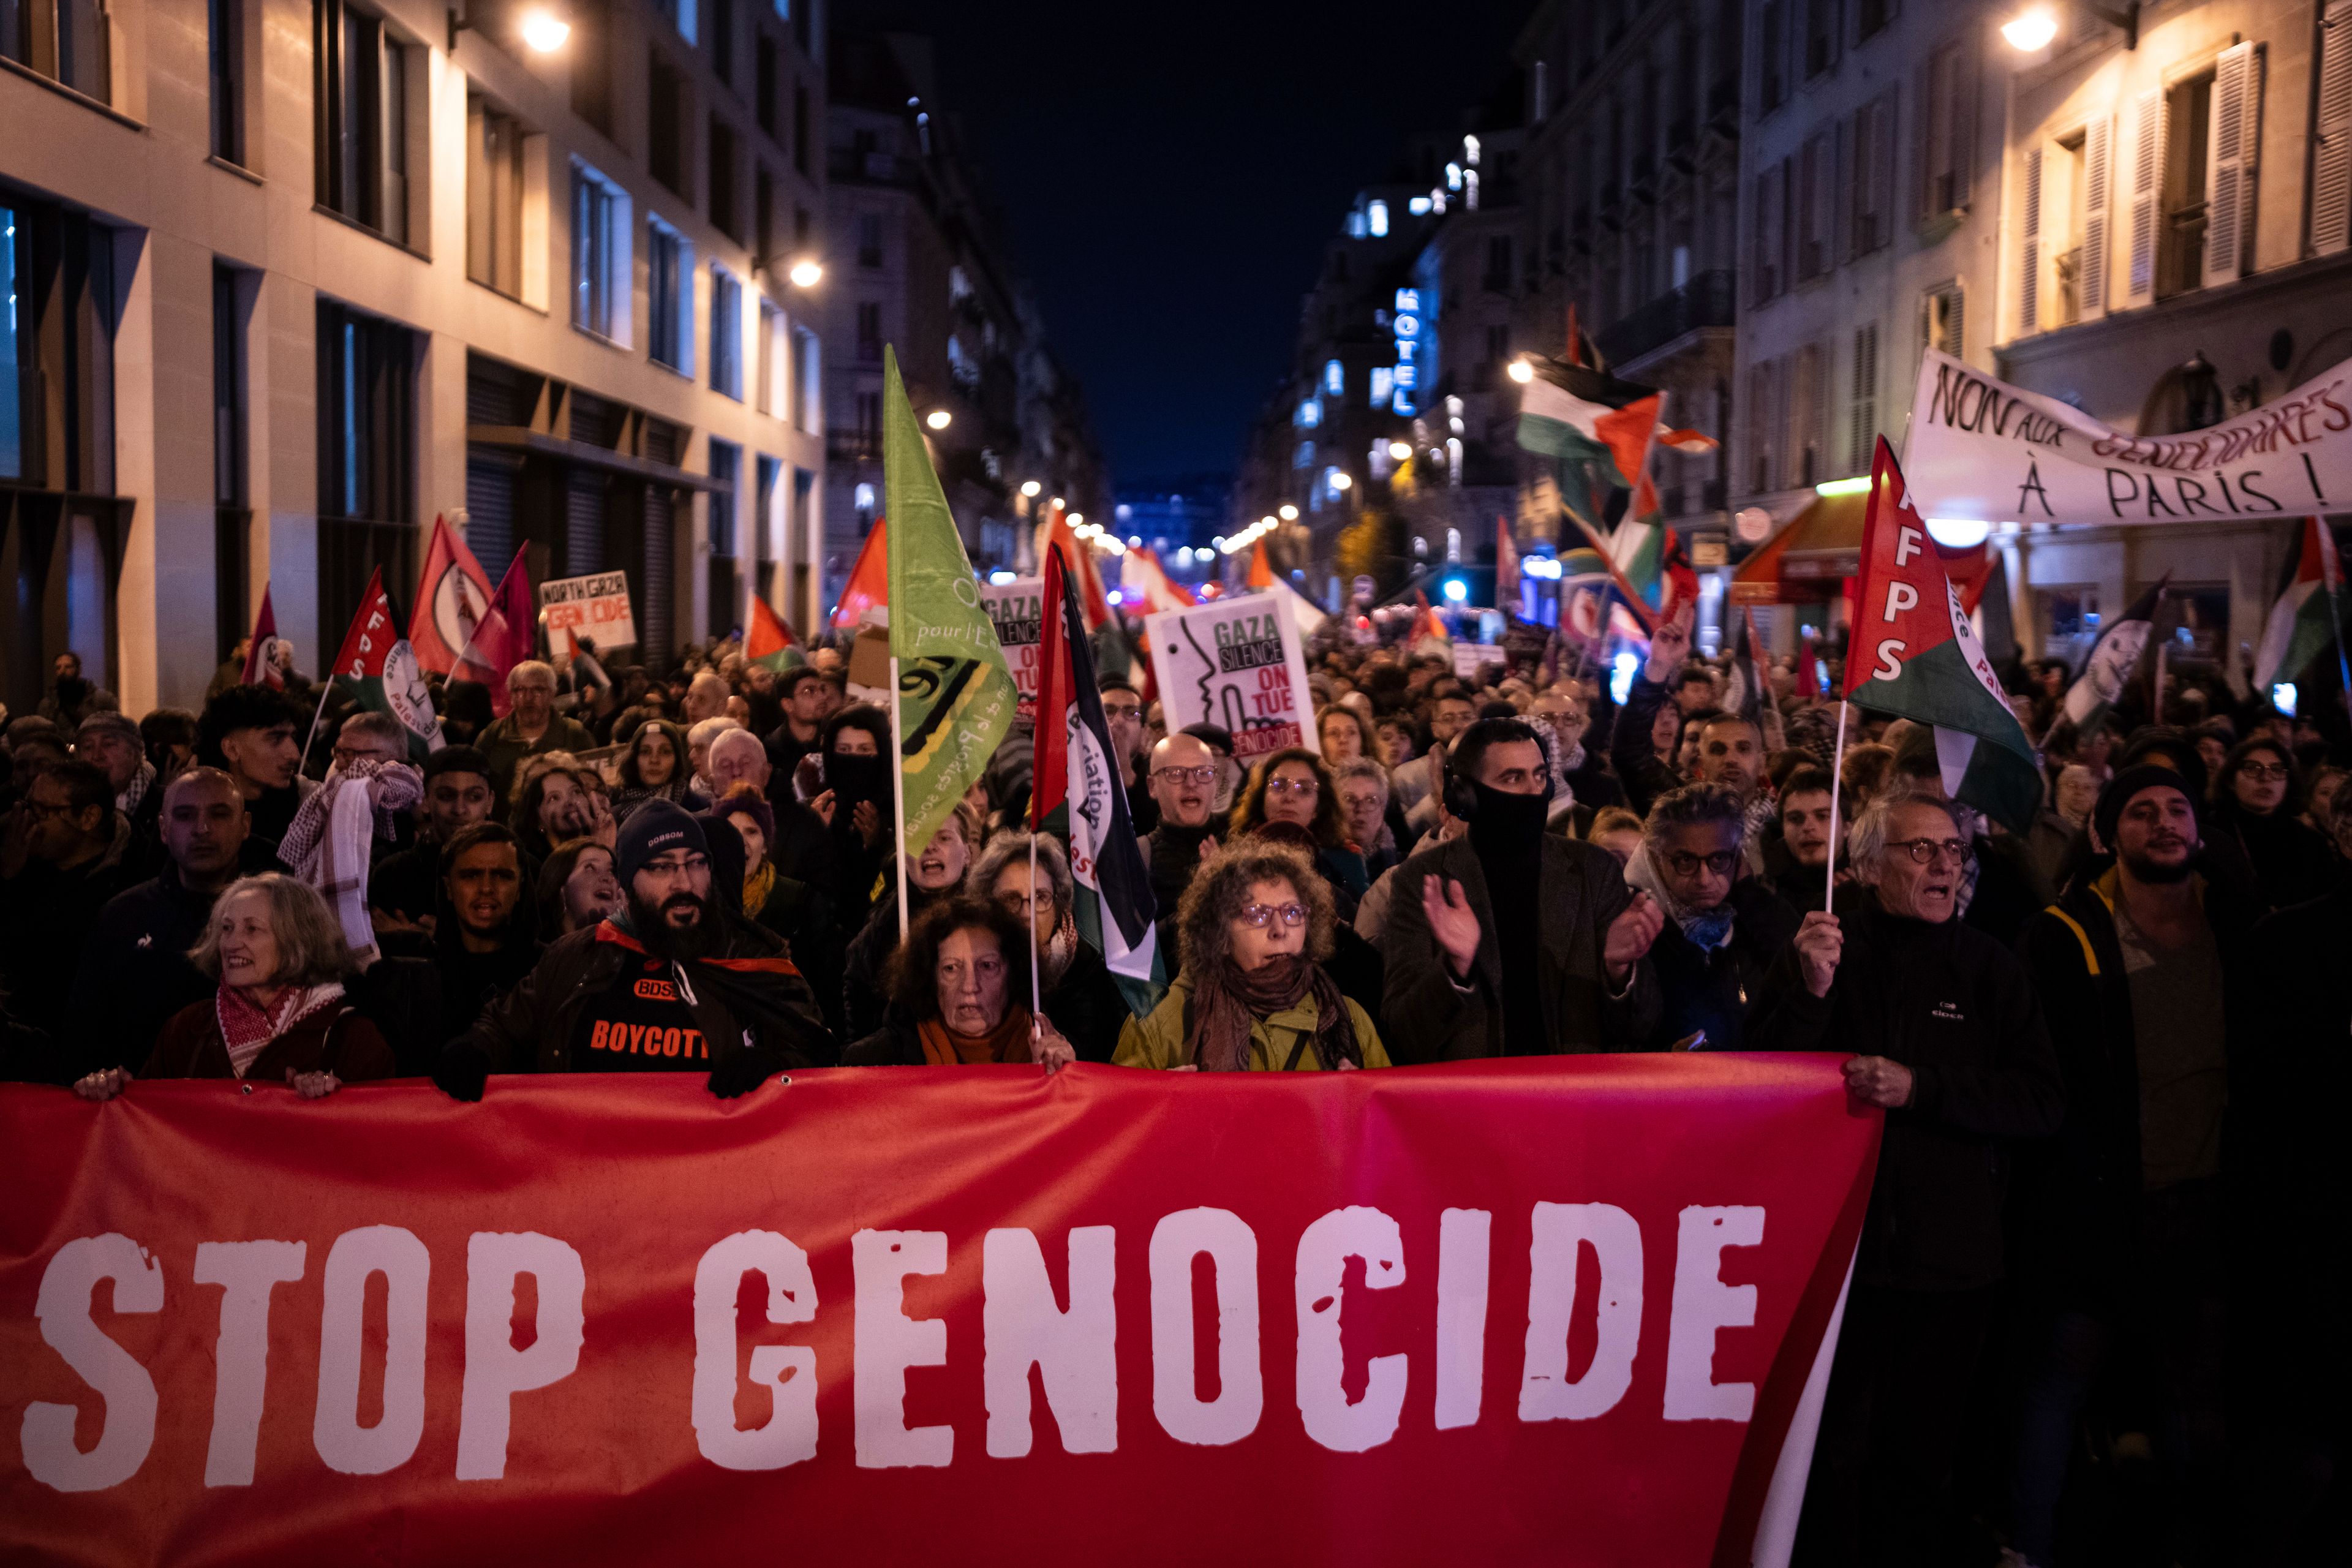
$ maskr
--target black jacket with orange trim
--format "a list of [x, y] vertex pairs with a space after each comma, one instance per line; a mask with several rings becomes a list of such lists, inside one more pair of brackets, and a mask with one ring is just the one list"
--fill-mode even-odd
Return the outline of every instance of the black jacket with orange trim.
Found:
[[[725, 929], [716, 953], [686, 963], [688, 1009], [711, 1047], [714, 1073], [746, 1053], [759, 1056], [771, 1071], [834, 1064], [838, 1052], [810, 987], [782, 951], [782, 941], [764, 928], [715, 910]], [[610, 921], [553, 942], [529, 974], [452, 1044], [481, 1050], [493, 1072], [574, 1071], [572, 1053], [582, 1010], [615, 983], [627, 963], [646, 951], [635, 937]]]

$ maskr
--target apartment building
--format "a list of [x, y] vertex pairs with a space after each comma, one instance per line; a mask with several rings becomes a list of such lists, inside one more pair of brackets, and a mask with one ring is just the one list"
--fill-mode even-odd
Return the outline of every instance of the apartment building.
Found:
[[0, 48], [0, 276], [14, 307], [1, 331], [0, 569], [13, 589], [0, 638], [0, 691], [20, 710], [37, 693], [50, 658], [70, 647], [130, 710], [192, 705], [267, 591], [306, 671], [330, 658], [373, 571], [404, 602], [436, 516], [456, 522], [494, 577], [520, 549], [535, 581], [609, 570], [627, 574], [646, 658], [740, 624], [756, 592], [802, 623], [814, 618], [822, 519], [821, 353], [824, 78], [818, 0], [572, 0], [559, 10], [511, 0], [454, 8], [411, 0], [33, 0]]

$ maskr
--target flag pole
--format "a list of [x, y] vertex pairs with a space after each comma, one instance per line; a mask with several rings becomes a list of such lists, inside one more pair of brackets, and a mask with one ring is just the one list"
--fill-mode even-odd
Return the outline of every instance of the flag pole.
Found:
[[1032, 1032], [1033, 1043], [1042, 1036], [1042, 1008], [1040, 970], [1045, 955], [1044, 950], [1035, 942], [1034, 929], [1037, 884], [1037, 829], [1033, 824], [1028, 845], [1029, 868], [1030, 919], [1033, 951], [1032, 973]]
[[907, 940], [909, 920], [906, 862], [903, 755], [898, 668], [898, 660], [894, 655], [890, 660], [890, 722], [894, 808], [894, 861], [897, 867], [896, 877], [898, 935], [902, 945]]
[[1826, 868], [1824, 911], [1833, 912], [1836, 852], [1843, 835], [1839, 801], [1843, 744], [1849, 705], [1842, 697], [1833, 754], [1832, 775], [1832, 816]]
[[331, 671], [320, 683], [320, 696], [302, 751], [300, 766], [306, 766], [310, 747], [314, 742], [319, 726], [323, 717], [323, 710], [328, 696], [331, 690], [332, 675]]
[[[2340, 693], [2348, 711], [2352, 711], [2352, 661], [2347, 661], [2339, 595], [2345, 584], [2340, 558], [2335, 549], [2333, 537], [2324, 518], [2315, 516], [2311, 524], [2320, 533], [2322, 576], [2321, 590], [2327, 602], [2338, 656]], [[2336, 569], [2331, 574], [2328, 568], [2332, 563]]]

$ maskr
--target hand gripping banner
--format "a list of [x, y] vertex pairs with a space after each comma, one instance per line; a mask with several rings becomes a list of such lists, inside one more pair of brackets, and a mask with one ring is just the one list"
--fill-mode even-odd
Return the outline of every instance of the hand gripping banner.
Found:
[[821, 1070], [721, 1105], [690, 1075], [499, 1079], [470, 1107], [415, 1083], [351, 1087], [314, 1103], [280, 1086], [152, 1080], [102, 1106], [45, 1089], [0, 1088], [12, 1200], [0, 1207], [0, 1561], [60, 1563], [962, 1563], [1741, 1564], [1785, 1561], [1837, 1309], [1867, 1196], [1880, 1121], [1850, 1109], [1833, 1058], [1659, 1055], [1496, 1062], [1333, 1075], [1163, 1075], [1081, 1064], [1049, 1079], [1025, 1068]]

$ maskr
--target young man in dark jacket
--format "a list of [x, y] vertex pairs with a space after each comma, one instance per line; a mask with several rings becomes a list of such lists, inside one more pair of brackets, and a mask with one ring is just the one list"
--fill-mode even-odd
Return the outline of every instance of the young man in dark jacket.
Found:
[[1655, 1034], [1661, 1005], [1657, 978], [1645, 957], [1665, 918], [1651, 896], [1630, 889], [1609, 851], [1545, 831], [1550, 791], [1547, 754], [1535, 731], [1522, 720], [1478, 721], [1456, 739], [1451, 759], [1440, 759], [1439, 795], [1448, 816], [1466, 820], [1466, 833], [1418, 850], [1391, 874], [1394, 888], [1384, 931], [1383, 1032], [1397, 1063], [1639, 1049]]
[[2123, 1342], [2146, 1347], [2153, 1374], [2137, 1402], [2158, 1415], [2154, 1434], [2168, 1453], [2165, 1531], [2175, 1559], [2195, 1563], [2219, 1545], [2229, 1220], [2224, 1209], [2224, 1122], [2231, 1109], [2228, 1008], [2245, 940], [2262, 913], [2258, 892], [2203, 878], [2199, 813], [2187, 778], [2168, 765], [2144, 763], [2123, 769], [2101, 794], [2091, 822], [2095, 845], [2115, 859], [2027, 924], [2021, 945], [2057, 1038], [2069, 1105], [2063, 1135], [2025, 1165], [2023, 1391], [2010, 1496], [2012, 1548], [2035, 1564], [2052, 1561], [2056, 1510], [2077, 1418], [2108, 1356]]
[[745, 1095], [778, 1071], [830, 1062], [836, 1050], [808, 986], [772, 933], [731, 915], [713, 895], [710, 856], [701, 824], [672, 803], [655, 799], [639, 807], [622, 826], [614, 861], [630, 902], [626, 914], [555, 942], [530, 974], [445, 1049], [434, 1080], [455, 1099], [479, 1100], [490, 1071], [707, 1071], [707, 1088], [720, 1099]]
[[2063, 1110], [2059, 1070], [2027, 971], [2011, 952], [1955, 917], [1962, 871], [1970, 851], [1957, 815], [1941, 799], [1898, 793], [1876, 797], [1854, 826], [1851, 851], [1865, 889], [1846, 918], [1813, 911], [1767, 982], [1767, 995], [1748, 1020], [1748, 1048], [1844, 1052], [1848, 1091], [1855, 1101], [1887, 1111], [1878, 1164], [1822, 1420], [1798, 1536], [1800, 1562], [1910, 1564], [1937, 1561], [1956, 1529], [1947, 1493], [1957, 1437], [2005, 1268], [2003, 1211], [2012, 1144], [2055, 1132]]

